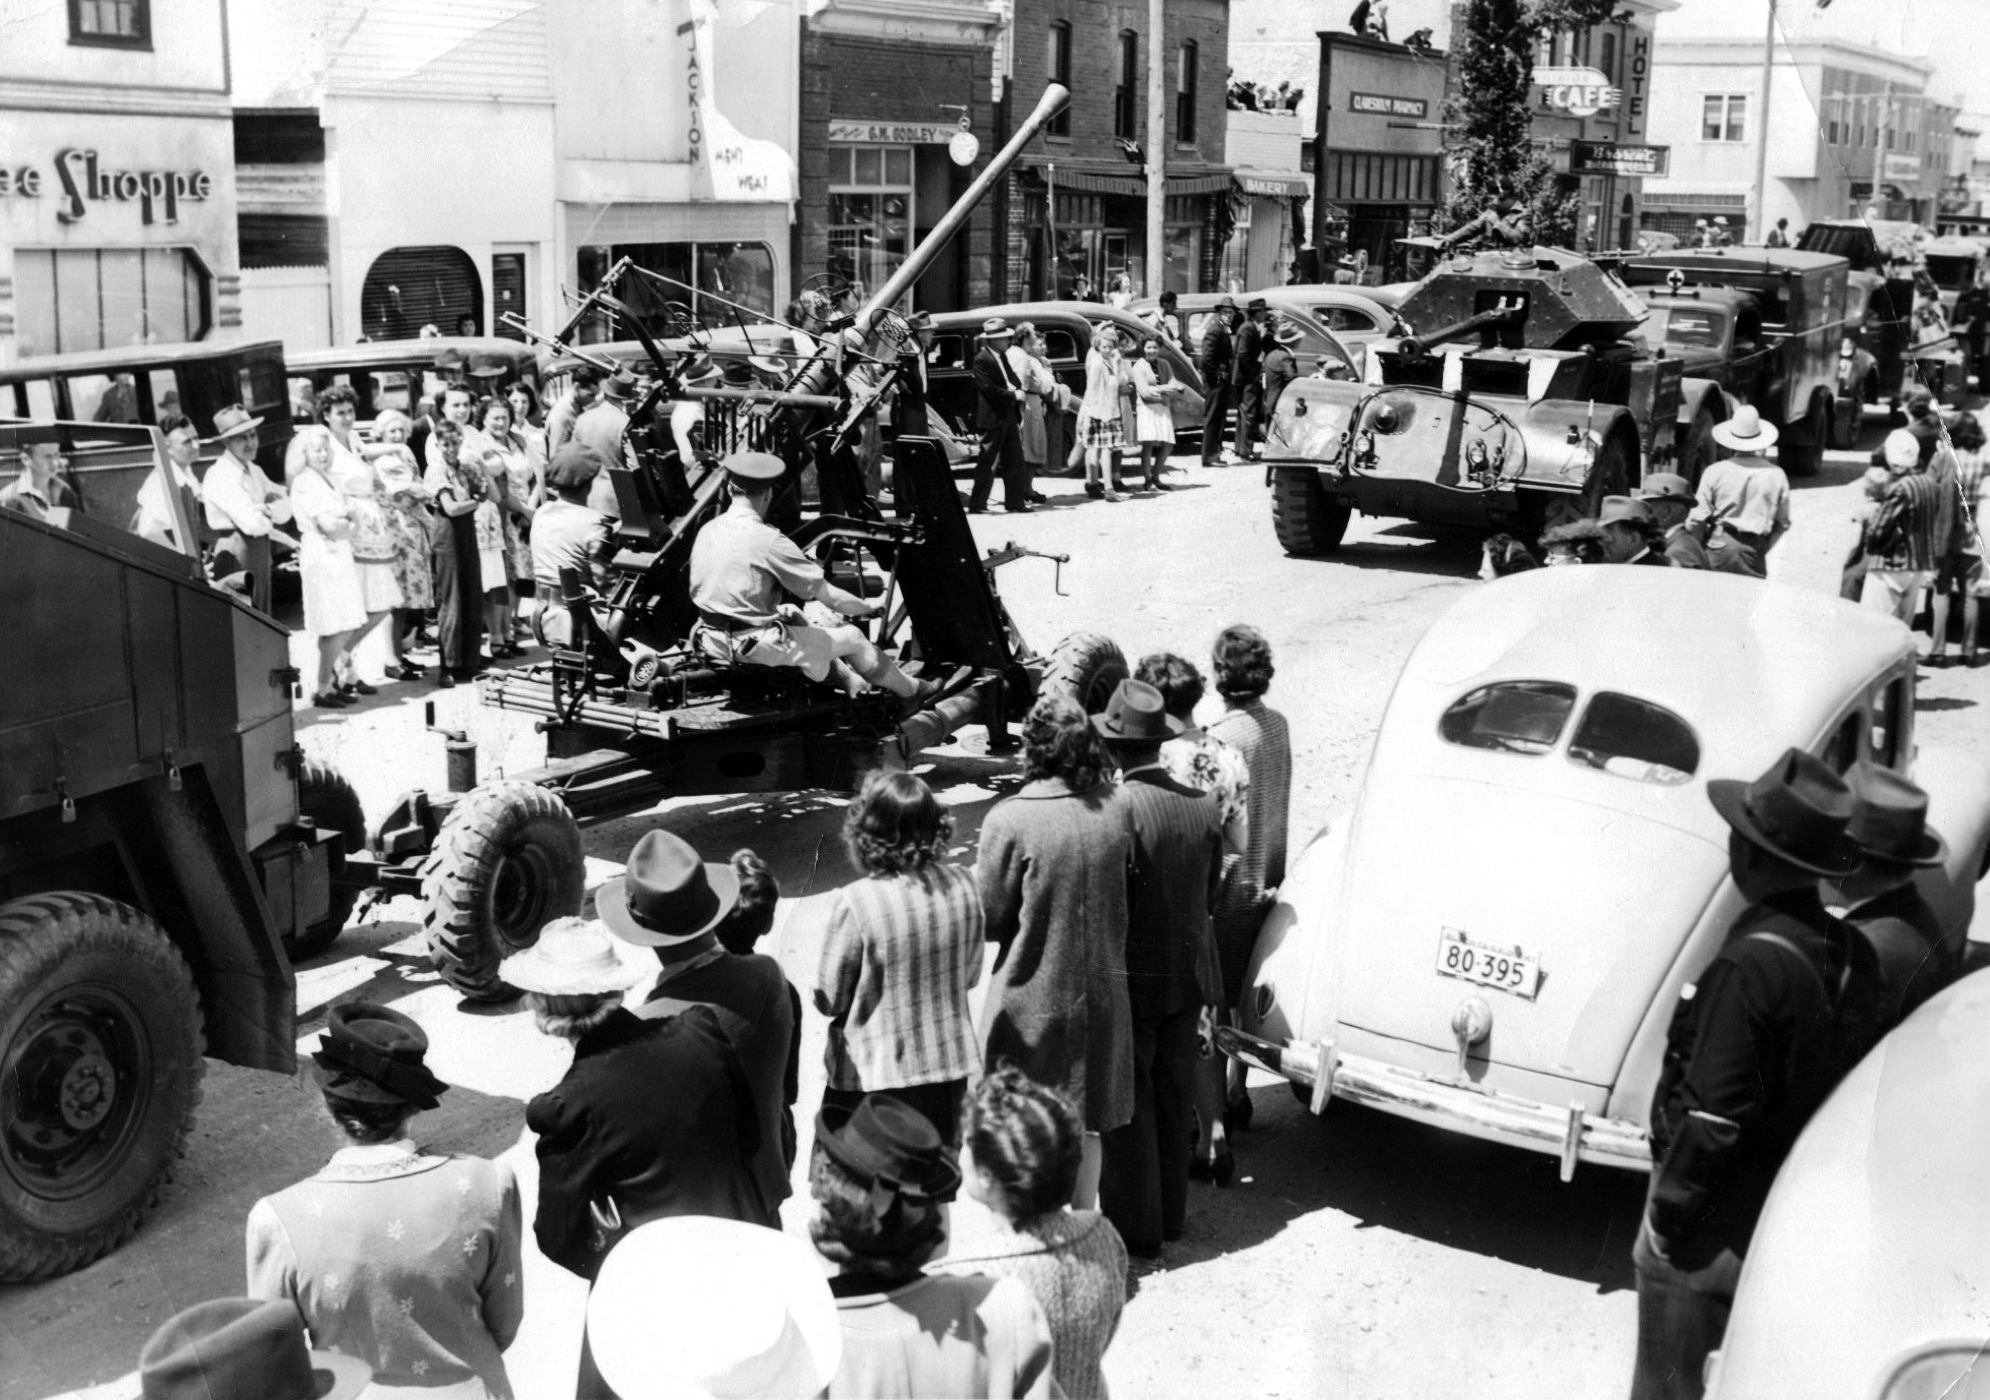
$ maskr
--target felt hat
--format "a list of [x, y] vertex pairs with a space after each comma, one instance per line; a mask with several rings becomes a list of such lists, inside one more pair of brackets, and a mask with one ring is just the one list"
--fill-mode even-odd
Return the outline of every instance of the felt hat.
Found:
[[747, 362], [754, 370], [779, 382], [785, 383], [792, 371], [789, 362], [774, 356], [754, 355], [748, 357]]
[[1237, 309], [1237, 305], [1233, 297], [1227, 294], [1220, 297], [1215, 305], [1214, 309], [1218, 311]]
[[984, 339], [1004, 338], [1010, 336], [1012, 332], [1006, 321], [998, 317], [990, 317], [983, 322], [980, 335]]
[[1289, 347], [1298, 345], [1304, 339], [1304, 333], [1296, 323], [1285, 321], [1280, 323], [1274, 333], [1275, 342]]
[[1645, 478], [1641, 489], [1636, 494], [1639, 499], [1648, 501], [1659, 500], [1674, 500], [1692, 503], [1697, 500], [1691, 485], [1683, 476], [1670, 473], [1653, 473]]
[[[669, 946], [689, 941], [714, 929], [738, 902], [738, 877], [729, 863], [705, 863], [690, 844], [669, 831], [653, 830], [642, 837], [631, 851], [624, 875], [606, 883], [596, 897], [597, 913], [603, 924], [621, 940], [643, 946]], [[739, 453], [725, 460], [728, 471], [741, 457], [763, 457], [767, 454]]]
[[1247, 305], [1246, 310], [1252, 312], [1268, 310], [1268, 303], [1264, 297], [1253, 297]]
[[1847, 835], [1863, 854], [1908, 865], [1930, 867], [1943, 864], [1948, 850], [1942, 837], [1925, 825], [1929, 800], [1927, 792], [1894, 772], [1867, 761], [1860, 761], [1846, 774], [1854, 804]]
[[452, 348], [444, 350], [437, 355], [431, 364], [434, 369], [445, 371], [457, 371], [462, 369], [466, 362], [460, 351]]
[[254, 430], [266, 420], [260, 416], [252, 416], [239, 405], [230, 405], [217, 412], [213, 420], [216, 436], [223, 439]]
[[499, 969], [501, 979], [518, 990], [552, 996], [602, 995], [628, 991], [656, 973], [654, 961], [641, 960], [627, 944], [609, 936], [600, 922], [564, 916], [548, 922], [532, 947], [504, 958]]
[[546, 469], [545, 478], [548, 485], [556, 489], [571, 490], [590, 484], [600, 476], [607, 466], [606, 460], [598, 450], [583, 443], [568, 441], [556, 451]]
[[706, 382], [719, 378], [722, 372], [717, 363], [708, 355], [701, 353], [687, 355], [678, 361], [678, 376], [680, 384], [688, 385]]
[[1597, 519], [1600, 526], [1615, 523], [1634, 523], [1654, 527], [1656, 521], [1649, 506], [1643, 500], [1627, 496], [1610, 496], [1602, 498]]
[[722, 460], [721, 465], [729, 474], [746, 481], [767, 482], [778, 480], [786, 471], [786, 465], [780, 457], [764, 452], [740, 451], [731, 454]]
[[715, 1217], [677, 1215], [639, 1225], [616, 1244], [602, 1264], [586, 1306], [587, 1346], [602, 1377], [623, 1400], [808, 1400], [824, 1391], [840, 1365], [843, 1340], [837, 1309], [815, 1252], [799, 1239], [778, 1230]]
[[255, 1397], [259, 1400], [346, 1400], [362, 1391], [372, 1380], [372, 1368], [358, 1359], [327, 1351], [312, 1351], [307, 1344], [302, 1316], [292, 1301], [227, 1298], [206, 1301], [173, 1316], [150, 1336], [139, 1358], [140, 1393], [144, 1400], [212, 1400], [216, 1397]]
[[1858, 864], [1858, 854], [1847, 832], [1855, 804], [1850, 790], [1838, 774], [1818, 758], [1793, 747], [1753, 782], [1717, 778], [1708, 781], [1708, 797], [1727, 824], [1749, 841], [1790, 864], [1819, 875], [1836, 876], [1848, 873]]
[[1103, 741], [1133, 745], [1156, 745], [1181, 734], [1186, 728], [1184, 721], [1168, 714], [1160, 690], [1148, 683], [1128, 678], [1118, 684], [1104, 711], [1090, 719]]
[[618, 369], [615, 373], [604, 378], [601, 384], [602, 393], [612, 399], [624, 399], [634, 392], [636, 385], [635, 377], [625, 369]]
[[333, 1097], [374, 1104], [408, 1104], [423, 1109], [433, 1109], [449, 1086], [429, 1071], [424, 1060], [429, 1041], [421, 1027], [407, 1015], [373, 1003], [357, 1001], [331, 1006], [319, 1049], [313, 1052], [314, 1074], [322, 1088]]
[[1765, 451], [1776, 443], [1779, 433], [1775, 425], [1763, 421], [1754, 405], [1742, 404], [1731, 418], [1715, 426], [1711, 433], [1715, 441], [1733, 451], [1752, 454]]
[[816, 1119], [816, 1144], [845, 1170], [871, 1186], [874, 1202], [881, 1208], [894, 1193], [916, 1201], [940, 1203], [952, 1200], [962, 1178], [954, 1153], [948, 1150], [931, 1121], [922, 1113], [885, 1091], [867, 1094], [853, 1110], [837, 1106], [823, 1107]]
[[735, 386], [757, 383], [753, 365], [742, 359], [728, 358], [721, 363], [721, 375], [724, 383]]
[[934, 325], [934, 316], [930, 310], [920, 309], [911, 313], [907, 319], [908, 327], [914, 331], [930, 328]]
[[468, 374], [474, 378], [492, 380], [503, 378], [508, 372], [505, 366], [495, 363], [485, 362], [474, 365], [468, 370]]

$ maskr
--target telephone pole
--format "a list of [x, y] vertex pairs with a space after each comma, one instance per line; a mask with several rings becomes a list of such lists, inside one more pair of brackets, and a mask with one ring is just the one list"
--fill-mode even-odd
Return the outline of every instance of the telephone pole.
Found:
[[1166, 207], [1165, 154], [1167, 147], [1167, 88], [1164, 56], [1167, 52], [1165, 25], [1165, 0], [1148, 0], [1148, 112], [1146, 153], [1147, 209], [1145, 294], [1158, 297], [1164, 287], [1165, 257], [1165, 215]]
[[1752, 242], [1765, 242], [1769, 225], [1767, 207], [1767, 172], [1770, 129], [1769, 119], [1775, 43], [1777, 36], [1777, 0], [1769, 0], [1767, 21], [1762, 58], [1758, 123], [1757, 158], [1755, 182], [1755, 226]]

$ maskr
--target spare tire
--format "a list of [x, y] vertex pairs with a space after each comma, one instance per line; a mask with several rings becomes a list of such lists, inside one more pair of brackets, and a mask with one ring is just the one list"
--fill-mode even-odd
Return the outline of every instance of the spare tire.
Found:
[[1316, 468], [1273, 468], [1272, 518], [1276, 537], [1287, 554], [1300, 557], [1324, 555], [1338, 551], [1351, 517], [1351, 509], [1328, 499]]
[[502, 1001], [516, 994], [497, 975], [502, 958], [535, 944], [541, 928], [553, 918], [578, 914], [585, 892], [582, 843], [577, 821], [559, 797], [536, 784], [502, 780], [480, 786], [460, 799], [447, 817], [421, 872], [431, 959], [443, 978], [470, 1000]]
[[[342, 852], [349, 857], [366, 849], [367, 831], [364, 810], [356, 790], [335, 767], [313, 760], [304, 764], [299, 777], [299, 813], [321, 829], [340, 832]], [[359, 887], [337, 880], [332, 887], [326, 916], [309, 927], [303, 936], [283, 939], [285, 952], [294, 965], [325, 951], [343, 930], [361, 893]]]
[[1075, 698], [1088, 715], [1104, 711], [1117, 685], [1129, 677], [1130, 669], [1123, 653], [1115, 642], [1099, 633], [1079, 632], [1068, 635], [1057, 644], [1050, 656], [1039, 693], [1059, 692]]

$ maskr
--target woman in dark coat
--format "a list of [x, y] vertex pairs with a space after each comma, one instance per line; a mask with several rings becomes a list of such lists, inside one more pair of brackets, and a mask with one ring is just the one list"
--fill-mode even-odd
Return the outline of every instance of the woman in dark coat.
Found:
[[1100, 1135], [1131, 1121], [1133, 1110], [1133, 1047], [1124, 958], [1132, 835], [1106, 774], [1111, 765], [1093, 728], [1077, 702], [1057, 693], [1038, 701], [1023, 726], [1025, 784], [1017, 794], [994, 807], [982, 827], [976, 872], [986, 917], [986, 937], [1001, 946], [983, 1016], [984, 1063], [990, 1072], [1006, 1063], [1064, 1094], [1079, 1110], [1086, 1130], [1084, 1160], [1073, 1204], [1083, 1210], [1094, 1205], [1100, 1165]]

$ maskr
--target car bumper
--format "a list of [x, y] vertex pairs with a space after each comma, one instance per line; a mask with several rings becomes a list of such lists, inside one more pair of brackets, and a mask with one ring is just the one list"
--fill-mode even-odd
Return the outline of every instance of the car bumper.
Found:
[[1586, 1113], [1579, 1102], [1561, 1108], [1474, 1085], [1436, 1079], [1371, 1058], [1341, 1054], [1331, 1040], [1274, 1042], [1227, 1026], [1216, 1031], [1219, 1049], [1310, 1090], [1309, 1108], [1318, 1115], [1329, 1098], [1340, 1098], [1446, 1129], [1559, 1157], [1563, 1181], [1571, 1179], [1578, 1161], [1647, 1172], [1651, 1168], [1647, 1131], [1635, 1123]]

